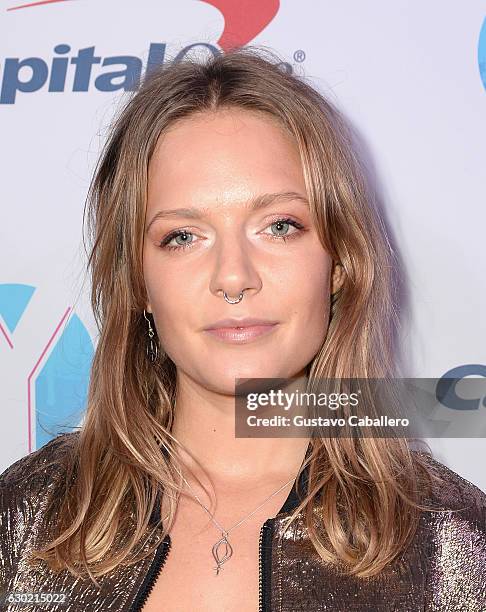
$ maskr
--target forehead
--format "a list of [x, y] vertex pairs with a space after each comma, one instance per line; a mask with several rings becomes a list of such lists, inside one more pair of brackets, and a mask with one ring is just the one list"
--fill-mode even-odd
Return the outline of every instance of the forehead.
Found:
[[186, 205], [206, 207], [221, 204], [230, 200], [246, 201], [262, 192], [274, 192], [284, 190], [305, 190], [300, 155], [294, 139], [274, 118], [265, 114], [239, 109], [226, 109], [213, 112], [200, 113], [178, 121], [161, 135], [149, 164], [148, 206], [169, 207], [175, 202]]

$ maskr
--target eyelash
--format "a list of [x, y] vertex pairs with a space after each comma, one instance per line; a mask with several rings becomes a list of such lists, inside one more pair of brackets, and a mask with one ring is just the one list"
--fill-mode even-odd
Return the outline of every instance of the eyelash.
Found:
[[[170, 241], [180, 235], [192, 234], [193, 233], [182, 229], [173, 231], [160, 241], [159, 246], [160, 248], [171, 251], [181, 251], [192, 247], [192, 242], [185, 245], [173, 246], [169, 246]], [[304, 226], [300, 223], [289, 217], [279, 218], [272, 221], [269, 226], [279, 223], [285, 223], [295, 227], [298, 231], [288, 236], [271, 236], [271, 240], [281, 240], [286, 241], [300, 236], [300, 234], [304, 231]]]

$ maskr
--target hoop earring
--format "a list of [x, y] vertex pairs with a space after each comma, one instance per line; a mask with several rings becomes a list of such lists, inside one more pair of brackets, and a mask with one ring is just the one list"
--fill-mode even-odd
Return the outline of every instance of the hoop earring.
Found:
[[150, 321], [147, 317], [145, 309], [143, 311], [144, 316], [148, 323], [148, 329], [147, 336], [148, 334], [148, 339], [146, 347], [146, 354], [149, 359], [153, 364], [157, 360], [158, 354], [158, 349], [157, 342], [153, 339], [155, 334]]

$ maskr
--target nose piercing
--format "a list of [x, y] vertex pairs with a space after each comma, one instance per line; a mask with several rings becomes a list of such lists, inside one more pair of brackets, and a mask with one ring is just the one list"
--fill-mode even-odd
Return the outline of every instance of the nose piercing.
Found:
[[243, 292], [240, 293], [238, 299], [234, 300], [230, 300], [228, 297], [228, 296], [224, 290], [223, 292], [223, 296], [225, 300], [226, 301], [231, 304], [235, 304], [240, 302], [243, 298]]

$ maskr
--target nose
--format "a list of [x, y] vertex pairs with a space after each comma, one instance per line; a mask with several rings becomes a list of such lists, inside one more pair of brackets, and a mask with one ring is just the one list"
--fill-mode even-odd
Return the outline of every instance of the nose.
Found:
[[245, 238], [238, 238], [232, 233], [222, 238], [218, 246], [214, 268], [210, 283], [210, 290], [215, 296], [222, 297], [224, 291], [231, 300], [237, 299], [242, 291], [246, 290], [245, 296], [248, 295], [248, 290], [252, 289], [256, 293], [262, 288], [262, 281], [255, 262], [252, 257], [251, 246], [245, 242]]

